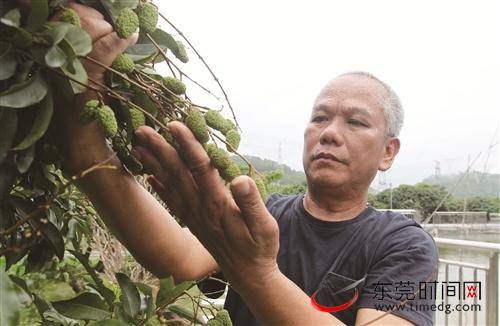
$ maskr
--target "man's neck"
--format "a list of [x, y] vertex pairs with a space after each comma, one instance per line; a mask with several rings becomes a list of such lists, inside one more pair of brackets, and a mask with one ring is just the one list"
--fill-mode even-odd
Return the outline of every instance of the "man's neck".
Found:
[[343, 197], [343, 196], [332, 195], [331, 193], [315, 192], [314, 190], [308, 189], [303, 200], [305, 210], [318, 219], [326, 221], [340, 221], [349, 220], [356, 217], [366, 209], [367, 199], [367, 192]]

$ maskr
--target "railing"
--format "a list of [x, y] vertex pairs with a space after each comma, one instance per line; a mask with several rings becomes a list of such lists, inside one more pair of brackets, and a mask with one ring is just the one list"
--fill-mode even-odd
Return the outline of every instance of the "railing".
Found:
[[[464, 269], [472, 269], [474, 282], [478, 282], [478, 271], [484, 271], [485, 275], [485, 286], [482, 288], [486, 290], [486, 298], [485, 325], [499, 325], [498, 305], [499, 285], [499, 262], [500, 244], [472, 241], [459, 240], [442, 238], [434, 238], [439, 249], [466, 250], [476, 252], [479, 254], [486, 254], [489, 262], [487, 266], [464, 262], [460, 262], [442, 259], [439, 259], [440, 267], [444, 266], [444, 278], [443, 282], [449, 282], [450, 272], [450, 266], [458, 266], [459, 284], [463, 284]], [[473, 325], [478, 325], [478, 319], [477, 310], [473, 310]], [[458, 320], [459, 325], [463, 325], [463, 311], [459, 311]], [[445, 325], [449, 324], [449, 315], [445, 313]], [[462, 304], [462, 296], [459, 296], [459, 304]], [[474, 298], [474, 304], [477, 305], [477, 295]], [[445, 298], [445, 304], [448, 304], [448, 295]]]

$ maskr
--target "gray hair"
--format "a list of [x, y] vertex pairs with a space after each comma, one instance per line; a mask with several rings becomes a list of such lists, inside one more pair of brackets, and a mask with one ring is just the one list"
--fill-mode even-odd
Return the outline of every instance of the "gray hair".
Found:
[[382, 81], [372, 74], [364, 71], [353, 71], [342, 74], [341, 76], [348, 75], [361, 76], [366, 77], [375, 81], [382, 85], [384, 87], [388, 94], [384, 99], [382, 103], [382, 107], [386, 123], [386, 132], [387, 136], [392, 137], [397, 137], [399, 134], [403, 124], [404, 116], [404, 112], [399, 96], [395, 92], [389, 85]]

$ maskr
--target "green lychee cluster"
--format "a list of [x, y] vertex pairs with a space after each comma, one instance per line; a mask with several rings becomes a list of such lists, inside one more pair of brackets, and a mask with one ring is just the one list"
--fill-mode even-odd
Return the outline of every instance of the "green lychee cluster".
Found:
[[208, 110], [204, 115], [207, 125], [216, 130], [220, 131], [223, 135], [227, 135], [227, 133], [231, 130], [236, 130], [236, 127], [232, 121], [223, 117], [218, 111], [212, 110]]
[[226, 147], [228, 151], [233, 152], [237, 151], [241, 138], [239, 133], [235, 130], [234, 129], [230, 129], [226, 134], [226, 140], [227, 144]]
[[95, 120], [97, 121], [104, 131], [106, 136], [110, 138], [116, 134], [118, 130], [118, 126], [117, 121], [115, 115], [113, 111], [109, 106], [105, 105], [100, 105], [97, 100], [89, 100], [86, 104], [80, 115], [80, 121], [85, 124], [89, 123]]
[[205, 144], [204, 147], [206, 152], [210, 159], [213, 166], [218, 170], [221, 177], [227, 182], [231, 182], [237, 176], [241, 175], [241, 172], [237, 164], [232, 161], [229, 156], [227, 152], [223, 149], [218, 147], [214, 144]]
[[119, 13], [116, 19], [115, 24], [115, 28], [117, 35], [121, 38], [129, 38], [139, 27], [139, 19], [136, 13], [132, 9], [128, 8], [123, 8]]
[[129, 56], [124, 53], [122, 53], [117, 56], [113, 62], [111, 67], [119, 72], [124, 73], [129, 73], [133, 71], [135, 66], [133, 61]]
[[184, 83], [178, 79], [168, 76], [164, 78], [163, 77], [163, 82], [164, 86], [174, 94], [176, 95], [180, 95], [185, 94], [186, 90], [186, 87]]
[[60, 21], [69, 23], [78, 27], [81, 27], [81, 23], [80, 18], [76, 11], [70, 8], [64, 8], [59, 18]]
[[140, 6], [136, 10], [139, 21], [139, 25], [141, 32], [150, 33], [155, 31], [158, 20], [158, 11], [156, 7], [149, 3]]
[[203, 115], [197, 107], [191, 106], [187, 111], [187, 116], [184, 121], [186, 125], [193, 133], [196, 139], [201, 143], [205, 143], [209, 140], [209, 136], [208, 132], [207, 125], [203, 116]]
[[233, 325], [229, 315], [228, 311], [224, 309], [218, 311], [215, 317], [207, 321], [207, 326], [231, 326]]

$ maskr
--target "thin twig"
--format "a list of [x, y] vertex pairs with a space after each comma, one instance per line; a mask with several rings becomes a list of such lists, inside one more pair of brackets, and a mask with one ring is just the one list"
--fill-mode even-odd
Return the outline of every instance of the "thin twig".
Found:
[[166, 21], [171, 27], [175, 29], [178, 34], [187, 42], [191, 49], [195, 52], [198, 57], [202, 62], [210, 73], [217, 83], [219, 87], [224, 95], [229, 107], [231, 111], [237, 127], [239, 128], [239, 124], [238, 123], [232, 106], [229, 100], [228, 96], [226, 92], [222, 86], [219, 80], [207, 63], [192, 44], [191, 43], [182, 32], [161, 13], [159, 13], [160, 17]]

